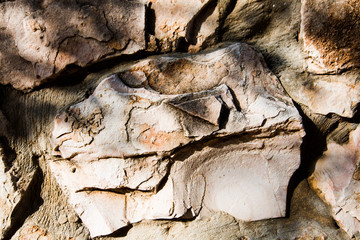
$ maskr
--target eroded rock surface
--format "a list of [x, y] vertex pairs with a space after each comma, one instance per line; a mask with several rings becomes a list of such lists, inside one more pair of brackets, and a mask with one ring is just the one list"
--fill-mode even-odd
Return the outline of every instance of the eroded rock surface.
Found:
[[0, 206], [0, 238], [5, 240], [8, 236], [8, 233], [14, 226], [18, 221], [25, 217], [21, 209], [27, 204], [23, 201], [31, 183], [34, 177], [35, 171], [33, 171], [26, 175], [22, 175], [17, 165], [12, 163], [13, 159], [11, 152], [12, 151], [7, 144], [7, 142], [4, 136], [6, 133], [7, 122], [5, 118], [1, 112], [0, 113], [0, 175]]
[[91, 1], [79, 1], [75, 2], [65, 1], [8, 1], [0, 4], [0, 18], [1, 38], [0, 50], [1, 74], [0, 83], [13, 85], [16, 89], [27, 90], [39, 85], [46, 79], [63, 70], [70, 65], [76, 65], [82, 67], [110, 56], [134, 53], [145, 48], [145, 5], [135, 1], [113, 1], [107, 0], [98, 3]]
[[335, 113], [344, 117], [351, 118], [355, 115], [357, 106], [360, 101], [359, 71], [354, 71], [350, 72], [347, 72], [340, 75], [317, 75], [289, 72], [282, 73], [282, 84], [294, 101], [301, 103], [309, 107], [313, 112], [325, 115], [331, 113]]
[[301, 34], [304, 44], [304, 50], [308, 52], [309, 57], [307, 60], [308, 70], [314, 73], [334, 73], [352, 67], [359, 67], [360, 63], [359, 59], [360, 54], [359, 50], [360, 44], [359, 38], [360, 34], [360, 2], [352, 0], [337, 0], [333, 1], [315, 0], [303, 0], [302, 3], [301, 15], [302, 19], [301, 26]]
[[154, 19], [148, 19], [153, 22], [153, 33], [158, 42], [161, 51], [169, 51], [182, 50], [199, 51], [204, 43], [208, 41], [212, 42], [216, 35], [215, 31], [219, 28], [220, 13], [221, 15], [220, 5], [217, 1], [209, 0], [174, 1], [161, 0], [151, 0], [150, 6]]
[[180, 57], [168, 56], [148, 59], [131, 66], [128, 70], [104, 79], [89, 98], [71, 107], [56, 118], [53, 134], [54, 154], [61, 157], [50, 162], [51, 169], [60, 185], [69, 196], [69, 200], [93, 236], [105, 235], [129, 224], [146, 219], [157, 219], [190, 218], [216, 211], [223, 211], [243, 220], [255, 220], [285, 216], [287, 182], [299, 165], [301, 140], [303, 133], [300, 116], [274, 75], [264, 67], [262, 57], [246, 44], [232, 44], [214, 51]]
[[334, 219], [337, 221], [338, 225], [342, 228], [351, 236], [352, 236], [360, 231], [360, 213], [359, 209], [360, 183], [360, 173], [359, 169], [360, 159], [358, 150], [360, 141], [360, 127], [358, 127], [350, 133], [349, 142], [345, 144], [341, 145], [335, 142], [329, 142], [327, 146], [328, 150], [324, 154], [321, 159], [317, 162], [315, 170], [311, 177], [309, 179], [310, 185], [316, 190], [320, 197], [332, 207]]

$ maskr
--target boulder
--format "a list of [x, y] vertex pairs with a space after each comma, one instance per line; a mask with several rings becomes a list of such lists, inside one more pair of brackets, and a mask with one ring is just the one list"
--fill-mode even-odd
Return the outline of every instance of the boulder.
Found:
[[266, 68], [262, 57], [248, 45], [238, 43], [225, 45], [220, 48], [196, 54], [168, 55], [142, 60], [123, 71], [104, 79], [89, 98], [70, 107], [56, 117], [51, 141], [54, 149], [50, 167], [60, 186], [69, 197], [69, 201], [90, 231], [92, 237], [109, 234], [124, 226], [146, 219], [170, 219], [202, 217], [217, 211], [223, 211], [239, 219], [251, 221], [285, 216], [287, 187], [289, 179], [300, 164], [300, 147], [304, 133], [299, 115], [291, 100], [286, 94], [275, 76]]

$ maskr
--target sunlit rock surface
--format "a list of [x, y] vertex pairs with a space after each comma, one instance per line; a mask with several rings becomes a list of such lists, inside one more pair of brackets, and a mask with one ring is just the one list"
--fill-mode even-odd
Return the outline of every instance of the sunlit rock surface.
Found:
[[353, 71], [351, 72], [346, 72], [340, 75], [324, 75], [302, 74], [297, 74], [289, 72], [284, 72], [282, 78], [282, 84], [294, 101], [301, 103], [309, 107], [313, 112], [325, 115], [331, 113], [335, 113], [344, 117], [351, 118], [355, 116], [357, 106], [360, 101], [359, 71]]
[[138, 62], [127, 70], [105, 78], [88, 99], [72, 106], [56, 117], [52, 138], [54, 157], [50, 164], [51, 170], [62, 188], [69, 196], [69, 200], [84, 223], [89, 229], [92, 236], [107, 235], [126, 225], [146, 219], [161, 219], [190, 218], [206, 215], [214, 211], [224, 211], [241, 220], [255, 220], [285, 216], [287, 186], [289, 179], [300, 164], [300, 146], [304, 133], [298, 112], [276, 78], [265, 66], [262, 57], [248, 45], [238, 43], [198, 54], [192, 55], [154, 57]]
[[113, 1], [109, 0], [98, 2], [81, 0], [76, 2], [66, 1], [27, 1], [8, 1], [0, 5], [0, 26], [1, 30], [0, 41], [1, 84], [10, 84], [17, 89], [28, 90], [33, 88], [44, 82], [48, 78], [66, 69], [69, 65], [83, 67], [110, 56], [134, 53], [145, 48], [145, 5], [139, 2], [126, 0], [122, 1]]
[[339, 226], [342, 228], [351, 236], [360, 231], [360, 213], [359, 209], [360, 197], [360, 170], [360, 159], [358, 150], [360, 142], [360, 127], [350, 133], [349, 142], [343, 145], [338, 144], [334, 142], [329, 142], [327, 146], [328, 149], [318, 161], [314, 172], [309, 179], [310, 184], [317, 192], [322, 199], [332, 207], [333, 215]]

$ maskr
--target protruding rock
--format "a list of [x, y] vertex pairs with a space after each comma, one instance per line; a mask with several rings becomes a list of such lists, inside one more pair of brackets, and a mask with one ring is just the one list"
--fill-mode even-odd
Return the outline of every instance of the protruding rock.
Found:
[[332, 207], [332, 213], [339, 226], [342, 228], [351, 236], [360, 231], [360, 213], [359, 209], [360, 197], [360, 176], [359, 172], [360, 158], [359, 151], [358, 151], [360, 144], [360, 126], [350, 133], [349, 141], [347, 144], [341, 145], [334, 142], [329, 142], [327, 146], [328, 150], [324, 154], [318, 161], [314, 172], [309, 179], [309, 183], [317, 192], [322, 199]]
[[89, 98], [73, 106], [57, 116], [52, 138], [54, 154], [61, 157], [50, 162], [51, 170], [62, 188], [69, 196], [69, 200], [93, 236], [105, 235], [129, 224], [146, 219], [161, 219], [186, 218], [206, 215], [213, 211], [223, 211], [243, 220], [255, 220], [285, 216], [287, 182], [300, 163], [300, 146], [303, 133], [300, 117], [290, 99], [284, 92], [276, 77], [264, 66], [262, 57], [246, 44], [232, 44], [216, 50], [194, 55], [156, 57], [141, 61], [122, 72], [104, 79]]
[[301, 103], [309, 107], [313, 112], [325, 115], [329, 113], [335, 113], [343, 117], [352, 118], [356, 112], [357, 105], [360, 101], [360, 85], [358, 79], [359, 71], [354, 71], [350, 72], [347, 72], [340, 75], [322, 75], [298, 74], [291, 72], [282, 72], [282, 84], [294, 101]]
[[308, 52], [309, 58], [307, 59], [308, 71], [315, 73], [334, 73], [352, 67], [360, 67], [360, 42], [359, 38], [360, 34], [360, 3], [357, 1], [347, 0], [343, 1], [337, 0], [333, 1], [321, 0], [302, 0], [301, 16], [302, 20], [301, 25], [301, 37], [304, 43], [304, 50]]
[[5, 84], [9, 83], [18, 89], [27, 90], [39, 85], [46, 79], [62, 71], [71, 64], [84, 67], [106, 57], [133, 53], [145, 48], [145, 5], [134, 1], [113, 1], [107, 0], [100, 3], [85, 1], [69, 2], [49, 0], [37, 3], [26, 1], [7, 2], [1, 3], [0, 20], [0, 26], [2, 30], [0, 48], [1, 53], [0, 58], [2, 65], [0, 72], [1, 76], [0, 83]]
[[219, 8], [217, 5], [217, 1], [209, 0], [174, 1], [160, 0], [151, 1], [150, 7], [154, 15], [154, 35], [159, 40], [160, 50], [166, 52], [178, 49], [183, 50], [196, 51], [200, 50], [203, 43], [210, 40], [214, 35], [219, 26]]

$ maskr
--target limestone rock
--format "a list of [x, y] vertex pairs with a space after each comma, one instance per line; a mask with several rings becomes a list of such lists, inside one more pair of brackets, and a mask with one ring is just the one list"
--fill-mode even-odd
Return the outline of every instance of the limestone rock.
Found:
[[340, 75], [322, 75], [298, 74], [291, 72], [282, 72], [282, 84], [294, 101], [301, 103], [309, 107], [313, 112], [325, 115], [329, 113], [335, 113], [343, 117], [352, 118], [356, 112], [356, 108], [360, 100], [360, 96], [359, 92], [360, 86], [358, 79], [359, 71], [354, 71], [350, 72], [347, 72]]
[[318, 161], [314, 172], [309, 179], [310, 184], [317, 192], [322, 199], [332, 207], [334, 219], [337, 221], [338, 225], [342, 228], [351, 236], [360, 231], [360, 213], [359, 208], [360, 184], [359, 182], [360, 178], [359, 169], [360, 159], [358, 150], [360, 142], [360, 126], [350, 133], [349, 141], [347, 144], [341, 145], [334, 142], [328, 142], [328, 149]]
[[298, 168], [300, 160], [300, 146], [303, 134], [300, 116], [274, 75], [265, 67], [262, 57], [248, 45], [237, 43], [203, 53], [191, 55], [154, 57], [139, 62], [122, 72], [105, 78], [88, 99], [72, 106], [56, 117], [52, 140], [55, 157], [50, 162], [51, 170], [62, 188], [69, 196], [69, 200], [93, 237], [109, 234], [122, 227], [146, 219], [161, 219], [190, 218], [207, 215], [215, 211], [223, 211], [243, 220], [255, 220], [285, 216], [287, 184], [293, 172]]
[[304, 43], [304, 50], [307, 51], [309, 56], [307, 60], [308, 68], [310, 72], [322, 74], [323, 73], [334, 73], [352, 67], [360, 67], [360, 53], [359, 49], [360, 45], [360, 2], [352, 0], [337, 0], [333, 1], [315, 0], [303, 0], [301, 11], [301, 37]]
[[154, 18], [154, 36], [159, 40], [160, 50], [166, 52], [176, 50], [176, 49], [183, 50], [196, 51], [200, 50], [203, 43], [215, 35], [215, 31], [219, 26], [220, 11], [216, 1], [210, 0], [196, 0], [186, 1], [182, 0], [176, 1], [158, 0], [154, 0], [150, 2], [150, 7], [153, 12]]
[[18, 1], [1, 3], [0, 20], [0, 27], [2, 28], [0, 50], [0, 62], [2, 63], [0, 84], [10, 84], [19, 89], [24, 90], [30, 89], [40, 84], [50, 77], [64, 70], [69, 65], [84, 67], [106, 57], [133, 53], [145, 48], [145, 5], [134, 1], [112, 1], [108, 0], [98, 3], [83, 1], [72, 2], [68, 1], [51, 1]]

